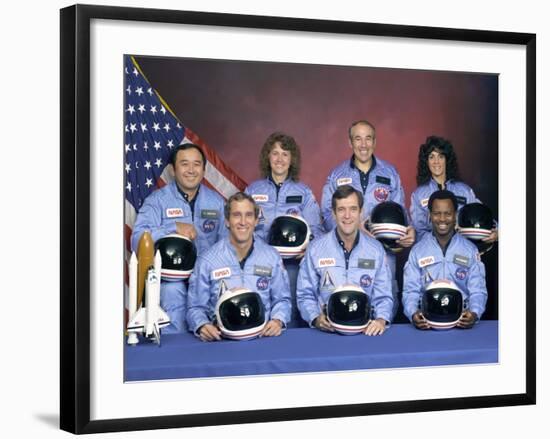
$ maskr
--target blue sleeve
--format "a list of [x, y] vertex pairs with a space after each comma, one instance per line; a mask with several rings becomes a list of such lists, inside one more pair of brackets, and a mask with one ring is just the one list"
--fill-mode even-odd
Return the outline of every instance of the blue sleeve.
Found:
[[484, 313], [488, 295], [486, 287], [485, 272], [485, 266], [479, 259], [479, 255], [475, 255], [475, 262], [470, 269], [469, 280], [468, 278], [467, 287], [469, 291], [469, 302], [468, 309], [476, 313], [480, 319], [483, 313]]
[[278, 256], [278, 260], [275, 264], [272, 277], [272, 283], [270, 292], [271, 296], [271, 319], [278, 319], [283, 322], [285, 326], [290, 321], [291, 313], [291, 297], [289, 280], [287, 271], [283, 266], [282, 260]]
[[175, 223], [166, 224], [162, 225], [162, 212], [163, 210], [157, 197], [152, 194], [147, 198], [140, 209], [135, 223], [133, 229], [131, 240], [132, 250], [137, 251], [139, 240], [144, 232], [147, 231], [151, 233], [153, 241], [155, 242], [162, 237], [172, 233], [176, 233], [176, 228]]
[[190, 331], [194, 333], [203, 325], [211, 322], [213, 311], [210, 306], [210, 271], [206, 262], [203, 258], [199, 258], [189, 281], [188, 302], [187, 320]]
[[298, 309], [302, 318], [311, 325], [313, 320], [319, 316], [321, 311], [318, 299], [319, 280], [314, 265], [312, 252], [308, 248], [300, 265], [297, 279], [296, 296]]
[[412, 250], [405, 265], [403, 277], [403, 285], [402, 302], [405, 316], [412, 322], [412, 317], [415, 312], [419, 310], [419, 304], [421, 299], [422, 285], [422, 273], [420, 267], [417, 266], [416, 261], [416, 253]]
[[305, 200], [302, 210], [303, 212], [304, 218], [310, 227], [312, 235], [317, 238], [318, 238], [324, 234], [324, 231], [321, 224], [321, 215], [319, 206], [311, 190], [309, 188], [306, 193]]
[[392, 290], [392, 275], [386, 259], [385, 252], [381, 250], [377, 262], [380, 268], [376, 272], [373, 288], [372, 305], [374, 309], [374, 318], [381, 318], [391, 323], [392, 318], [393, 301]]
[[425, 234], [431, 230], [431, 226], [429, 224], [429, 219], [426, 214], [425, 210], [422, 208], [421, 201], [418, 197], [416, 190], [411, 196], [410, 215], [411, 224], [414, 228], [416, 232], [416, 242], [419, 242]]
[[332, 197], [335, 190], [333, 186], [332, 177], [332, 172], [327, 178], [326, 182], [323, 188], [322, 194], [321, 207], [321, 212], [323, 223], [324, 230], [327, 232], [333, 229], [336, 225], [332, 215], [332, 209], [331, 205], [332, 201]]

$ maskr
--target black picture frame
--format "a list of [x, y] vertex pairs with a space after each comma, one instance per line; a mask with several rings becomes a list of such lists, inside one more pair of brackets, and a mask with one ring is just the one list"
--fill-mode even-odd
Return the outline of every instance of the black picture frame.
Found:
[[[76, 434], [89, 433], [247, 423], [414, 412], [535, 404], [536, 398], [536, 178], [535, 170], [536, 140], [536, 39], [535, 34], [351, 22], [198, 12], [79, 5], [61, 9], [60, 31], [61, 147], [60, 155], [61, 181], [61, 213], [60, 334], [60, 428]], [[90, 192], [91, 188], [90, 153], [90, 24], [93, 19], [170, 23], [324, 33], [519, 45], [526, 47], [526, 153], [530, 158], [526, 164], [526, 268], [526, 320], [525, 393], [503, 395], [359, 404], [244, 411], [238, 412], [188, 414], [120, 419], [90, 420], [90, 279]]]

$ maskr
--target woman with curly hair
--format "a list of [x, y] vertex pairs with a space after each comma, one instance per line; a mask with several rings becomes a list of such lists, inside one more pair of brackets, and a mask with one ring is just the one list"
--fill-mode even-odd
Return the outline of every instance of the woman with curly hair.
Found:
[[250, 184], [245, 191], [253, 197], [260, 208], [260, 220], [256, 229], [256, 235], [265, 239], [272, 223], [275, 218], [282, 215], [299, 215], [307, 222], [314, 237], [323, 234], [320, 222], [320, 209], [310, 188], [299, 180], [301, 160], [300, 149], [294, 138], [282, 132], [274, 132], [265, 141], [260, 154], [260, 172], [263, 178]]
[[[293, 137], [281, 132], [274, 132], [265, 141], [260, 154], [260, 172], [263, 178], [252, 183], [245, 189], [245, 193], [251, 195], [260, 208], [259, 221], [255, 231], [255, 235], [265, 240], [274, 219], [282, 215], [299, 215], [308, 223], [312, 237], [320, 237], [324, 232], [321, 225], [321, 218], [320, 209], [310, 188], [299, 180], [301, 160], [300, 148]], [[308, 327], [307, 323], [301, 319], [297, 308], [296, 293], [297, 276], [299, 269], [299, 259], [282, 259], [288, 274], [291, 293], [292, 306], [291, 317], [288, 327]]]
[[[416, 231], [417, 241], [420, 241], [425, 234], [431, 232], [432, 228], [429, 217], [428, 202], [430, 196], [434, 191], [445, 189], [454, 193], [459, 204], [459, 209], [467, 203], [479, 202], [472, 188], [460, 180], [457, 158], [452, 144], [449, 140], [436, 136], [429, 136], [424, 144], [420, 145], [417, 166], [417, 189], [412, 193], [410, 211], [412, 224]], [[483, 240], [489, 243], [494, 243], [498, 238], [498, 232], [495, 227], [490, 236]]]

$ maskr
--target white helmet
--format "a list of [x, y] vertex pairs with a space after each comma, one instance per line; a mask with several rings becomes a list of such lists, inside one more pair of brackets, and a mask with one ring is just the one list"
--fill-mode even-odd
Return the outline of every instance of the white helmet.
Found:
[[350, 284], [343, 285], [335, 289], [331, 294], [328, 301], [326, 310], [328, 320], [338, 333], [345, 335], [355, 335], [364, 332], [369, 321], [370, 313], [370, 303], [369, 296], [359, 287], [355, 285]]
[[427, 286], [422, 298], [422, 313], [430, 326], [434, 329], [450, 329], [456, 326], [463, 312], [463, 296], [462, 292], [454, 282], [444, 279], [440, 279], [432, 282]]
[[310, 240], [311, 231], [308, 224], [302, 217], [291, 215], [283, 215], [274, 219], [270, 227], [267, 239], [268, 244], [274, 247], [280, 254], [283, 259], [293, 258], [297, 256], [303, 255]]
[[243, 287], [225, 290], [219, 298], [216, 305], [216, 315], [217, 323], [224, 338], [235, 340], [247, 340], [255, 338], [261, 334], [267, 322], [263, 303], [259, 294]]

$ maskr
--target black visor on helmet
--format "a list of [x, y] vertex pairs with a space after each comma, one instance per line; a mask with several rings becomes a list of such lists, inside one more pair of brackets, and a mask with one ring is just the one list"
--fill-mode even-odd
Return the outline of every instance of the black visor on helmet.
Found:
[[272, 223], [268, 235], [268, 243], [273, 246], [278, 247], [301, 247], [308, 238], [308, 225], [302, 220], [292, 216], [281, 216], [276, 218]]
[[370, 217], [370, 222], [374, 224], [397, 224], [403, 226], [407, 226], [407, 218], [405, 213], [401, 205], [395, 202], [391, 201], [387, 201], [378, 204], [372, 209]]
[[480, 203], [471, 203], [464, 206], [458, 213], [458, 230], [460, 234], [467, 238], [477, 246], [479, 253], [484, 253], [491, 249], [493, 244], [482, 241], [485, 238], [489, 236], [494, 225], [493, 216], [489, 207]]
[[360, 326], [364, 325], [368, 322], [369, 318], [370, 305], [368, 296], [362, 292], [345, 290], [332, 293], [327, 304], [327, 316], [330, 322], [337, 325], [352, 326]]
[[187, 279], [190, 275], [193, 269], [197, 256], [196, 249], [194, 243], [189, 239], [180, 235], [173, 234], [164, 237], [156, 241], [155, 246], [155, 253], [158, 249], [160, 253], [162, 261], [161, 276], [163, 280], [173, 281]]
[[428, 322], [439, 323], [452, 323], [457, 321], [460, 317], [463, 311], [463, 300], [461, 292], [457, 289], [440, 287], [427, 290], [424, 294], [422, 300], [422, 313]]
[[461, 228], [467, 228], [491, 230], [493, 227], [493, 216], [490, 208], [484, 204], [478, 203], [468, 203], [458, 212], [458, 226]]
[[243, 292], [243, 293], [230, 298], [219, 304], [218, 314], [220, 321], [219, 323], [228, 331], [240, 331], [260, 327], [265, 321], [265, 310], [260, 295], [255, 292]]

